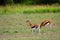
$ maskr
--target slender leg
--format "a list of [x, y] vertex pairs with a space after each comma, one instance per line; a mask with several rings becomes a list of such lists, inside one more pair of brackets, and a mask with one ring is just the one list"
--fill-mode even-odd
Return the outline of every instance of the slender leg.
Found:
[[32, 28], [32, 35], [33, 35], [35, 28]]
[[40, 29], [38, 30], [39, 32], [40, 35]]
[[40, 33], [40, 26], [38, 29], [38, 35], [42, 35]]
[[39, 28], [37, 28], [40, 35], [40, 26], [37, 27]]
[[50, 29], [52, 29], [52, 24], [49, 24]]

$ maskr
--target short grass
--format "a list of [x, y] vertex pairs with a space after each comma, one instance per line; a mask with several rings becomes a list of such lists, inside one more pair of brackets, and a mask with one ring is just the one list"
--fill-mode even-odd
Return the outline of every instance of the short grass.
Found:
[[[40, 13], [32, 14], [34, 13], [28, 14], [30, 13], [26, 14], [14, 13], [16, 14], [11, 14], [5, 15], [7, 14], [1, 15], [0, 16], [0, 40], [60, 40], [60, 13], [46, 13], [38, 14]], [[41, 33], [40, 36], [36, 30], [33, 36], [31, 33], [31, 30], [29, 26], [27, 25], [26, 20], [26, 19], [30, 19], [32, 22], [33, 23], [40, 24], [43, 20], [47, 19], [52, 20], [53, 26], [52, 25], [53, 29], [51, 30], [50, 31], [49, 27], [44, 27], [41, 29]]]

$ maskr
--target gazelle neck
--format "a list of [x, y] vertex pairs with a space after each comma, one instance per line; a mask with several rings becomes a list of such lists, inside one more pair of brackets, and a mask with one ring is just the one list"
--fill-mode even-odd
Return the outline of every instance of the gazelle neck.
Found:
[[29, 21], [29, 25], [32, 26], [32, 22]]

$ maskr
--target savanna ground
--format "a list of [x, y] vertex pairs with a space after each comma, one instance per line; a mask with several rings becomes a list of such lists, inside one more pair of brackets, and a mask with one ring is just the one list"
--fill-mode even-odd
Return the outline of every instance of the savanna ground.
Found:
[[[35, 13], [28, 14], [30, 13], [26, 14], [22, 13], [22, 14], [17, 13], [15, 14], [9, 14], [5, 15], [4, 13], [4, 15], [0, 15], [0, 40], [60, 40], [60, 13], [37, 13], [33, 14]], [[37, 31], [35, 31], [34, 35], [32, 35], [30, 27], [27, 25], [26, 20], [26, 19], [30, 19], [32, 22], [33, 23], [40, 24], [43, 20], [47, 19], [52, 20], [53, 26], [52, 24], [53, 29], [51, 30], [50, 31], [49, 27], [43, 27], [41, 30], [41, 32], [39, 36]]]

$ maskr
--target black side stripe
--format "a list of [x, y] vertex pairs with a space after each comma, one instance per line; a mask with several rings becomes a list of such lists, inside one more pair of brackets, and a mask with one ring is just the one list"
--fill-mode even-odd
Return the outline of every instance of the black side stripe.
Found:
[[33, 28], [35, 28], [35, 26], [30, 27]]
[[49, 22], [47, 22], [43, 25], [45, 25]]

